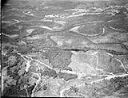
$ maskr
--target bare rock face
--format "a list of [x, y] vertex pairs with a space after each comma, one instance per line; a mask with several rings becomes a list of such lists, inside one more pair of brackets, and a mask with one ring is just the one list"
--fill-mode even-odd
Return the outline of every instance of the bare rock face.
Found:
[[2, 73], [0, 77], [1, 81], [1, 85], [0, 88], [2, 92], [2, 96], [7, 97], [50, 97], [71, 97], [94, 98], [128, 98], [128, 0], [10, 0], [1, 5], [2, 6], [1, 17], [2, 23], [1, 32], [1, 63]]

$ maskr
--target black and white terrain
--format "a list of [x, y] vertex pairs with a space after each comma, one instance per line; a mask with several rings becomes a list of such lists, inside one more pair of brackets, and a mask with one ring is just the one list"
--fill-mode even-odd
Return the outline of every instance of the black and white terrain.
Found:
[[1, 65], [2, 73], [0, 77], [1, 81], [2, 96], [7, 97], [71, 97], [94, 98], [128, 98], [128, 0], [7, 0], [4, 5], [1, 5]]

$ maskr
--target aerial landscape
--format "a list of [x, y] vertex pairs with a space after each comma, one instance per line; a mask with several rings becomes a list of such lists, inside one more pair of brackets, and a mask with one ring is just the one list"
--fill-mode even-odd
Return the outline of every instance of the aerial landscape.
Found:
[[128, 0], [7, 0], [7, 2], [1, 5], [1, 58], [0, 63], [1, 73], [0, 77], [1, 83], [0, 88], [2, 92], [0, 96], [5, 97], [64, 97], [97, 98], [128, 98]]

